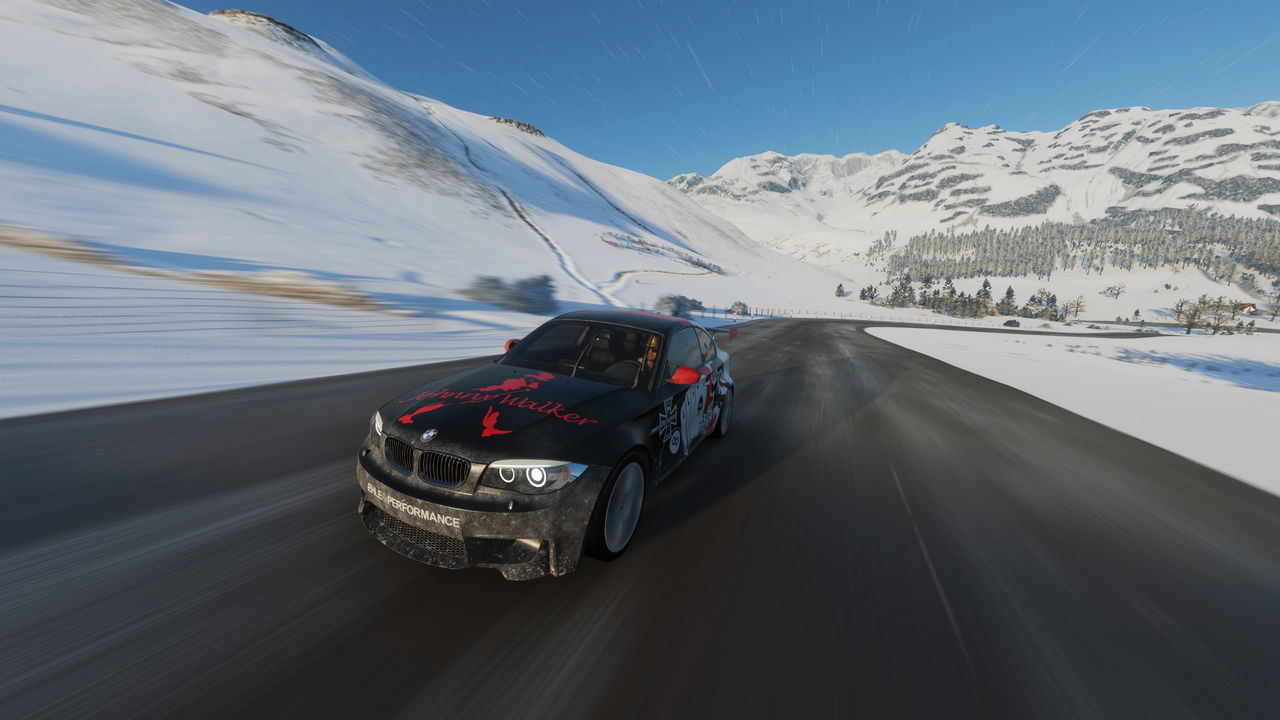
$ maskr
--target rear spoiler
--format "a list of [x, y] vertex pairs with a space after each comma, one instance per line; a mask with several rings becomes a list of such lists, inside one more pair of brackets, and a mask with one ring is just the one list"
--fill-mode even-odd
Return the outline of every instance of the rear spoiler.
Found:
[[709, 332], [719, 334], [728, 334], [728, 340], [733, 340], [737, 337], [738, 329], [735, 327], [725, 328], [715, 327], [710, 328], [706, 328]]

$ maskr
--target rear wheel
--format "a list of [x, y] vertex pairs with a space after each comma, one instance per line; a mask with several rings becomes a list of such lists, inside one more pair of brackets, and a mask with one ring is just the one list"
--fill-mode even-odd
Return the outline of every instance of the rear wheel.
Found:
[[726, 395], [722, 403], [715, 427], [712, 432], [712, 436], [717, 438], [726, 436], [729, 432], [733, 406], [733, 390], [729, 390]]
[[643, 456], [638, 453], [629, 453], [617, 465], [602, 489], [591, 520], [588, 526], [585, 548], [588, 555], [606, 561], [615, 559], [625, 551], [632, 540], [642, 512], [645, 497], [647, 465]]

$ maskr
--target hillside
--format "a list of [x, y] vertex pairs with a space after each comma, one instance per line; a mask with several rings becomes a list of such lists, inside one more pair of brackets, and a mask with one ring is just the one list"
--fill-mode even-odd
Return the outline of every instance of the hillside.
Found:
[[121, 266], [167, 272], [172, 277], [211, 272], [245, 276], [286, 272], [307, 282], [342, 286], [381, 306], [408, 312], [447, 312], [480, 274], [512, 279], [547, 273], [563, 301], [600, 305], [649, 305], [663, 292], [681, 292], [714, 304], [764, 301], [758, 278], [777, 278], [766, 294], [775, 304], [807, 295], [807, 286], [834, 282], [827, 273], [761, 248], [733, 227], [655, 179], [582, 156], [524, 122], [478, 115], [386, 86], [330, 46], [283, 22], [242, 10], [205, 15], [160, 0], [10, 0], [0, 11], [0, 65], [11, 69], [0, 90], [0, 225], [60, 238]]

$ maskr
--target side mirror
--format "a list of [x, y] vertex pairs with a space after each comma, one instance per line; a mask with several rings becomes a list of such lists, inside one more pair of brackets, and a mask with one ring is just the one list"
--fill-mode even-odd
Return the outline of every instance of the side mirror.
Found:
[[684, 366], [678, 366], [668, 381], [676, 385], [692, 385], [702, 378], [702, 373], [695, 369]]
[[509, 352], [518, 344], [519, 340], [517, 339], [510, 339], [506, 341], [504, 347], [504, 351]]

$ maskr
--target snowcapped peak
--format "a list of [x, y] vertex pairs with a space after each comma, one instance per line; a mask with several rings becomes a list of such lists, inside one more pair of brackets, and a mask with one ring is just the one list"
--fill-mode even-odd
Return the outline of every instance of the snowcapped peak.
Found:
[[889, 150], [878, 154], [854, 153], [841, 157], [823, 154], [803, 154], [788, 156], [775, 151], [768, 151], [731, 160], [710, 176], [705, 178], [695, 173], [678, 175], [667, 182], [670, 186], [687, 194], [711, 198], [724, 198], [734, 201], [750, 201], [765, 196], [785, 195], [802, 198], [795, 200], [802, 203], [822, 202], [838, 193], [833, 186], [850, 182], [862, 172], [880, 173], [900, 163], [906, 155], [896, 150]]
[[1245, 115], [1260, 117], [1271, 119], [1280, 117], [1280, 101], [1264, 101], [1248, 108], [1244, 112]]
[[760, 153], [732, 159], [716, 171], [713, 175], [728, 174], [740, 172], [742, 168], [752, 168], [775, 165], [786, 162], [787, 156], [775, 151], [767, 151]]
[[862, 153], [852, 153], [839, 158], [833, 155], [801, 154], [791, 158], [792, 162], [807, 175], [811, 181], [821, 178], [838, 179], [852, 176], [870, 167], [887, 167], [901, 162], [905, 155], [895, 149], [873, 155]]
[[775, 151], [768, 151], [760, 154], [734, 159], [727, 163], [711, 177], [736, 187], [738, 192], [747, 192], [758, 190], [767, 192], [784, 193], [804, 187], [805, 181], [802, 173], [795, 165], [791, 158]]
[[704, 177], [697, 173], [685, 173], [674, 177], [667, 181], [670, 186], [682, 192], [687, 193], [700, 185], [705, 181]]
[[936, 130], [930, 137], [926, 144], [936, 139], [950, 137], [956, 137], [972, 131], [971, 128], [956, 122], [949, 122]]

